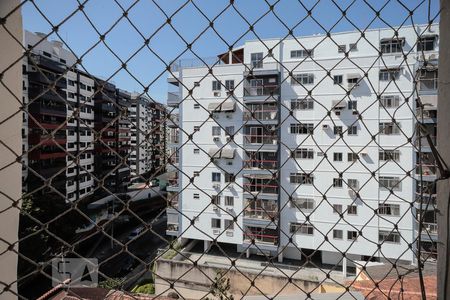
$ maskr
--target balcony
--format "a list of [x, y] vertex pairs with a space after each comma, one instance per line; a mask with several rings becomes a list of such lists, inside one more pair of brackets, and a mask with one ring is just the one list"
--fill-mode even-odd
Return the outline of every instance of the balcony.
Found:
[[173, 128], [178, 128], [179, 126], [179, 115], [177, 114], [171, 114], [167, 120], [166, 123], [168, 127]]
[[275, 245], [275, 247], [278, 243], [279, 237], [277, 231], [273, 229], [264, 228], [252, 227], [247, 227], [245, 228], [244, 237], [244, 242], [249, 243], [253, 240], [258, 244]]
[[244, 87], [244, 100], [259, 100], [264, 101], [271, 98], [275, 101], [275, 97], [278, 97], [279, 93], [279, 85], [277, 84], [266, 84], [268, 85], [252, 86]]
[[[418, 209], [427, 210], [425, 211], [435, 210], [437, 207], [437, 196], [434, 192], [434, 194], [424, 193], [421, 196], [421, 193], [416, 191], [415, 196], [415, 207]], [[422, 202], [422, 206], [420, 206], [421, 201]]]
[[35, 82], [43, 84], [47, 86], [49, 86], [55, 84], [56, 87], [62, 88], [66, 88], [67, 86], [67, 80], [63, 77], [59, 78], [59, 75], [45, 74], [40, 73], [42, 72], [33, 72], [29, 73], [28, 78], [30, 82]]
[[421, 177], [425, 180], [433, 180], [436, 178], [437, 172], [437, 167], [435, 164], [431, 164], [424, 163], [420, 164], [416, 164], [416, 177], [420, 177], [421, 174], [423, 176]]
[[421, 235], [422, 240], [429, 241], [437, 241], [438, 229], [438, 227], [436, 223], [423, 222], [422, 224], [422, 228]]
[[181, 101], [181, 94], [178, 92], [168, 92], [167, 101], [167, 105], [171, 107], [177, 107]]
[[271, 106], [269, 109], [269, 107], [265, 109], [264, 108], [255, 110], [249, 109], [249, 111], [244, 111], [243, 117], [243, 121], [249, 123], [249, 122], [260, 123], [274, 123], [269, 121], [273, 121], [277, 122], [278, 120], [278, 111], [276, 107]]
[[244, 134], [244, 145], [247, 146], [251, 146], [256, 149], [254, 150], [267, 149], [274, 149], [274, 150], [278, 148], [277, 143], [278, 139], [277, 135], [261, 134]]
[[277, 181], [273, 179], [273, 174], [253, 174], [251, 175], [244, 175], [246, 179], [244, 183], [244, 191], [253, 195], [263, 196], [263, 195], [271, 197], [271, 199], [276, 199], [279, 191], [279, 186]]
[[437, 93], [438, 87], [437, 73], [435, 78], [434, 75], [430, 74], [431, 75], [427, 75], [427, 77], [421, 78], [419, 80], [419, 85], [418, 90], [419, 88], [419, 94], [432, 94]]
[[64, 91], [58, 91], [57, 93], [44, 87], [40, 86], [31, 86], [29, 89], [29, 99], [32, 100], [36, 98], [42, 99], [49, 100], [62, 103], [67, 99], [67, 93]]
[[[427, 137], [423, 136], [421, 137], [416, 137], [415, 141], [414, 142], [415, 146], [417, 147], [421, 146], [422, 149], [420, 150], [430, 150], [430, 145], [428, 141]], [[437, 146], [437, 137], [435, 136], [429, 136], [430, 139], [433, 145]]]
[[425, 110], [417, 109], [416, 112], [416, 116], [418, 121], [424, 123], [437, 123], [437, 111], [436, 109], [430, 110]]
[[33, 62], [39, 66], [43, 67], [46, 69], [51, 70], [58, 73], [62, 73], [65, 71], [66, 67], [65, 65], [61, 63], [45, 57], [41, 55], [37, 55], [31, 54], [30, 58]]

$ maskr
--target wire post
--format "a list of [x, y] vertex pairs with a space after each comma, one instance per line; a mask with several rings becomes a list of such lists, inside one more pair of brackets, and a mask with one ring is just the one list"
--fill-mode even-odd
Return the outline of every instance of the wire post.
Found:
[[[2, 229], [0, 247], [0, 263], [1, 267], [0, 278], [0, 299], [12, 299], [17, 298], [17, 252], [18, 248], [16, 243], [18, 239], [19, 209], [8, 209], [13, 205], [17, 205], [20, 209], [21, 201], [17, 200], [21, 198], [21, 163], [13, 163], [17, 158], [8, 148], [17, 153], [21, 153], [22, 143], [21, 135], [22, 123], [22, 113], [14, 114], [21, 109], [22, 89], [22, 83], [21, 64], [15, 64], [7, 73], [0, 75], [0, 97], [2, 105], [0, 112], [0, 118], [2, 122], [0, 128], [0, 150], [2, 154], [0, 160], [0, 181], [2, 185], [0, 196], [1, 224]], [[0, 39], [2, 43], [2, 53], [0, 57], [0, 69], [3, 70], [15, 60], [21, 51], [21, 47], [14, 39], [22, 40], [22, 19], [20, 9], [8, 16], [7, 23], [10, 34], [0, 26]], [[0, 18], [4, 18], [14, 8], [19, 4], [19, 0], [0, 1]], [[4, 120], [12, 115], [8, 120]]]
[[[450, 163], [450, 141], [448, 137], [448, 128], [450, 128], [450, 104], [448, 100], [450, 99], [450, 31], [447, 29], [450, 28], [450, 17], [449, 2], [445, 0], [441, 0], [441, 12], [440, 29], [442, 29], [440, 38], [439, 79], [438, 102], [438, 120], [437, 139], [438, 149], [443, 160], [448, 166]], [[438, 218], [438, 244], [437, 249], [439, 262], [437, 265], [438, 295], [438, 299], [447, 299], [450, 294], [450, 284], [449, 280], [450, 276], [449, 261], [450, 250], [449, 246], [450, 236], [449, 227], [450, 221], [449, 208], [450, 178], [438, 182], [437, 188], [437, 204], [438, 210], [437, 214]], [[441, 174], [442, 177], [447, 177], [446, 174]]]

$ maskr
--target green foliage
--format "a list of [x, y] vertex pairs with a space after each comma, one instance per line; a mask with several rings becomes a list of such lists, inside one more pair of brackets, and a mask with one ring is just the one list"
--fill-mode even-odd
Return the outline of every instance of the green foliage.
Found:
[[147, 284], [137, 285], [132, 289], [133, 294], [134, 293], [150, 294], [154, 294], [155, 292], [155, 288], [153, 283], [145, 283]]
[[98, 287], [111, 290], [112, 289], [120, 289], [122, 285], [123, 281], [123, 279], [119, 278], [109, 278], [101, 282], [99, 282]]
[[232, 300], [235, 298], [229, 293], [230, 287], [231, 289], [230, 279], [224, 276], [224, 272], [222, 271], [216, 270], [216, 273], [213, 284], [211, 285], [210, 292], [215, 298], [216, 299], [225, 300]]
[[175, 257], [181, 249], [182, 247], [180, 243], [177, 240], [172, 243], [172, 248], [168, 248], [165, 252], [162, 257], [164, 259], [171, 259]]

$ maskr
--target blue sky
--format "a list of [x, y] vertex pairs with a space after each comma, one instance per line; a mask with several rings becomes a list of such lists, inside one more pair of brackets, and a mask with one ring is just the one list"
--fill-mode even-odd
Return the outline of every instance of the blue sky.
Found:
[[[126, 10], [131, 6], [128, 17], [145, 38], [150, 38], [149, 46], [154, 53], [145, 48], [136, 54], [126, 66], [136, 79], [123, 70], [114, 75], [111, 79], [119, 88], [142, 93], [143, 87], [138, 81], [145, 85], [151, 84], [149, 91], [150, 96], [157, 101], [165, 103], [167, 95], [165, 64], [170, 62], [186, 50], [186, 41], [193, 44], [192, 50], [184, 53], [182, 59], [195, 57], [192, 51], [201, 57], [212, 57], [227, 50], [229, 45], [240, 46], [246, 40], [257, 39], [253, 32], [246, 33], [249, 26], [236, 11], [233, 7], [226, 9], [231, 1], [219, 0], [115, 0], [78, 0], [85, 3], [84, 11], [92, 25], [83, 13], [79, 11], [69, 18], [59, 29], [61, 37], [78, 57], [84, 54], [83, 65], [89, 73], [104, 78], [110, 78], [121, 65], [120, 61], [112, 54], [108, 47], [122, 60], [126, 60], [144, 44], [144, 40], [125, 17], [106, 35], [105, 45], [101, 43], [85, 54], [100, 38], [93, 26], [103, 35], [123, 15], [120, 5]], [[347, 16], [354, 25], [343, 19], [335, 26], [342, 14], [332, 0], [322, 0], [316, 5], [317, 1], [307, 0], [300, 1], [294, 0], [234, 0], [234, 6], [251, 24], [260, 19], [254, 27], [255, 33], [261, 38], [281, 37], [287, 35], [288, 30], [277, 18], [275, 14], [289, 27], [297, 26], [294, 30], [295, 36], [300, 36], [321, 33], [331, 29], [335, 32], [353, 30], [357, 27], [362, 28], [388, 27], [386, 23], [395, 27], [401, 24], [416, 24], [427, 23], [430, 15], [433, 19], [439, 10], [439, 0], [415, 0], [392, 1], [375, 0], [334, 0], [343, 10], [354, 2], [347, 10]], [[79, 3], [75, 0], [35, 0], [35, 5], [44, 13], [51, 23], [58, 24], [78, 8]], [[23, 7], [24, 28], [31, 31], [51, 32], [51, 27], [32, 3], [28, 2]], [[379, 19], [373, 20], [375, 14], [368, 4], [376, 10], [383, 8], [380, 15], [385, 22]], [[209, 22], [224, 11], [214, 22], [215, 32], [210, 28], [198, 37], [209, 25]], [[165, 22], [179, 7], [183, 7], [171, 18], [173, 29]], [[411, 20], [407, 9], [415, 10]], [[312, 17], [306, 17], [308, 9], [312, 9]], [[269, 11], [269, 4], [275, 4], [273, 12]], [[196, 7], [206, 15], [201, 14]]]

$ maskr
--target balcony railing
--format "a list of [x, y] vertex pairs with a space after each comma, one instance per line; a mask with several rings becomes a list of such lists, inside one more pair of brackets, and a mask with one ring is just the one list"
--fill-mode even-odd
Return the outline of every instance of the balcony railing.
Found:
[[[416, 174], [420, 174], [427, 176], [432, 175], [436, 175], [437, 168], [435, 164], [416, 164]], [[422, 166], [422, 168], [419, 167]]]
[[276, 160], [247, 160], [243, 161], [243, 168], [246, 169], [277, 169], [278, 167], [278, 161]]
[[244, 96], [265, 96], [278, 95], [279, 93], [279, 85], [277, 84], [275, 85], [268, 85], [253, 87], [245, 87], [244, 90]]
[[244, 144], [267, 144], [276, 145], [277, 143], [277, 136], [265, 135], [258, 135], [246, 134], [248, 135], [244, 135]]
[[278, 194], [279, 185], [265, 184], [261, 184], [245, 183], [244, 186], [245, 191], [249, 192], [250, 193], [254, 193], [273, 194]]
[[254, 242], [260, 243], [264, 243], [276, 245], [278, 243], [278, 239], [279, 237], [275, 235], [264, 234], [254, 233], [247, 231], [244, 235], [244, 240], [248, 242], [251, 242], [252, 239], [256, 241]]
[[419, 90], [422, 91], [437, 91], [438, 87], [438, 82], [437, 78], [432, 78], [430, 79], [420, 79], [419, 84]]
[[425, 234], [432, 234], [434, 235], [438, 233], [438, 227], [436, 223], [429, 223], [423, 222], [422, 225], [422, 233]]
[[259, 111], [248, 112], [250, 111], [244, 112], [243, 119], [245, 121], [255, 120], [264, 121], [277, 120], [277, 110], [257, 110]]
[[251, 209], [247, 208], [249, 209], [245, 209], [244, 213], [244, 217], [250, 218], [261, 219], [270, 220], [273, 218], [277, 219], [278, 213], [277, 211], [272, 211], [261, 209]]
[[[415, 146], [419, 147], [419, 140], [421, 140], [421, 144], [423, 147], [427, 147], [431, 146], [429, 145], [427, 137], [423, 136], [424, 137], [416, 137], [415, 141], [414, 142]], [[437, 143], [437, 137], [435, 136], [430, 136], [432, 142], [436, 147]]]

